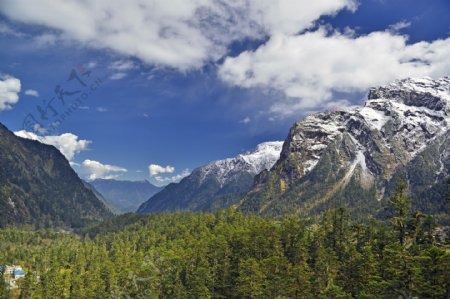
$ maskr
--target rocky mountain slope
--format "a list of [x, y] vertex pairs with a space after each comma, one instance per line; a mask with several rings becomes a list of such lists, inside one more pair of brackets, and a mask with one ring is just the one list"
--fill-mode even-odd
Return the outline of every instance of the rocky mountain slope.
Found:
[[162, 188], [155, 186], [146, 180], [142, 181], [123, 181], [111, 179], [98, 179], [90, 182], [89, 183], [94, 186], [97, 191], [100, 192], [108, 203], [117, 208], [119, 213], [135, 212], [141, 204], [148, 200], [150, 197], [159, 192]]
[[103, 203], [99, 201], [91, 191], [86, 189], [78, 175], [74, 172], [66, 159], [55, 147], [43, 144], [37, 141], [17, 137], [0, 123], [0, 227], [12, 224], [29, 224], [41, 227], [79, 227], [90, 221], [103, 219], [111, 215]]
[[400, 180], [408, 181], [413, 199], [413, 207], [430, 213], [446, 215], [445, 191], [447, 187], [446, 182], [450, 174], [450, 79], [446, 77], [438, 80], [428, 78], [399, 80], [385, 86], [370, 89], [368, 99], [364, 106], [350, 110], [312, 114], [292, 127], [284, 144], [279, 160], [270, 171], [264, 171], [256, 179], [252, 189], [240, 203], [240, 210], [266, 215], [279, 215], [289, 213], [311, 215], [333, 205], [347, 205], [355, 214], [368, 213], [383, 213], [386, 206], [386, 199]]
[[198, 211], [209, 211], [228, 206], [237, 203], [242, 196], [249, 190], [252, 185], [255, 175], [264, 170], [270, 169], [274, 164], [278, 160], [283, 142], [275, 141], [277, 142], [266, 142], [258, 145], [255, 150], [235, 157], [212, 162], [205, 166], [196, 169], [187, 177], [180, 182], [175, 184], [170, 184], [161, 191], [152, 197], [138, 209], [138, 213], [144, 213], [159, 211], [187, 210]]

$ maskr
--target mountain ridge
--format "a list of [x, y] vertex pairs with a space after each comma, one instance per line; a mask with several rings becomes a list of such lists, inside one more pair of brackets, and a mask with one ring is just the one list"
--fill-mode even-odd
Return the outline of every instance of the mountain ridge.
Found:
[[[368, 205], [358, 210], [365, 212], [375, 212], [383, 209], [382, 200], [386, 200], [392, 188], [392, 182], [402, 179], [413, 185], [422, 185], [426, 178], [422, 177], [410, 180], [414, 173], [423, 171], [407, 167], [416, 160], [430, 160], [426, 153], [437, 143], [443, 144], [437, 151], [440, 158], [438, 170], [433, 169], [435, 182], [440, 182], [449, 176], [450, 164], [448, 138], [448, 132], [450, 128], [450, 79], [446, 77], [434, 81], [430, 78], [408, 79], [399, 80], [383, 86], [370, 89], [367, 100], [364, 106], [345, 111], [326, 112], [314, 114], [294, 124], [285, 142], [279, 159], [272, 169], [257, 176], [252, 189], [240, 203], [240, 210], [266, 215], [277, 215], [293, 213], [310, 214], [320, 211], [337, 202], [354, 208], [359, 205]], [[363, 198], [358, 204], [357, 197]], [[378, 199], [373, 201], [369, 198]]]
[[271, 168], [278, 158], [283, 142], [279, 141], [265, 142], [257, 145], [255, 149], [239, 155], [235, 157], [211, 162], [206, 165], [195, 169], [188, 177], [184, 178], [178, 183], [174, 183], [170, 184], [139, 207], [137, 213], [145, 213], [159, 211], [188, 210], [199, 211], [207, 211], [219, 209], [236, 203], [237, 199], [250, 189], [255, 175], [264, 169]]
[[36, 225], [40, 227], [53, 227], [57, 226], [72, 227], [79, 227], [90, 221], [105, 219], [111, 215], [104, 205], [95, 196], [91, 191], [85, 188], [81, 180], [71, 167], [68, 161], [54, 146], [43, 144], [37, 141], [22, 138], [15, 135], [0, 123], [0, 211], [2, 216], [0, 220], [0, 226], [15, 224], [22, 225]]

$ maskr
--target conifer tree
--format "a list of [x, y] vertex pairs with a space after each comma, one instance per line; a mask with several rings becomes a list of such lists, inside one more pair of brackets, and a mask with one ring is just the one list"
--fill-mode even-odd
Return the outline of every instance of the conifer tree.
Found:
[[265, 276], [261, 269], [259, 262], [253, 258], [249, 258], [241, 263], [239, 268], [239, 275], [237, 281], [238, 285], [236, 287], [237, 293], [243, 298], [261, 298], [264, 292]]
[[398, 187], [396, 191], [390, 201], [390, 203], [394, 210], [394, 214], [391, 220], [392, 225], [397, 233], [398, 240], [403, 247], [405, 241], [407, 230], [407, 222], [410, 211], [411, 199], [405, 195], [406, 188], [407, 188], [406, 184], [402, 183]]

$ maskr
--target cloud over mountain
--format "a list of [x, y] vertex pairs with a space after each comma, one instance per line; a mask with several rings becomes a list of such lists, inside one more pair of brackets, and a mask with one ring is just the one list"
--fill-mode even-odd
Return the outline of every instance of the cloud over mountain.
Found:
[[36, 140], [42, 143], [55, 146], [67, 159], [67, 160], [71, 161], [75, 155], [83, 151], [88, 149], [88, 147], [92, 142], [88, 140], [81, 140], [78, 136], [71, 133], [65, 133], [60, 135], [48, 136], [40, 136], [33, 133], [23, 130], [14, 132], [16, 136], [29, 139]]
[[[222, 81], [234, 86], [251, 89], [272, 91], [282, 96], [273, 96], [268, 102], [258, 103], [258, 109], [279, 118], [289, 115], [312, 110], [323, 110], [336, 103], [336, 94], [362, 92], [369, 87], [386, 83], [396, 78], [415, 76], [430, 76], [434, 78], [450, 75], [450, 38], [413, 42], [402, 31], [415, 25], [413, 19], [401, 19], [396, 23], [358, 33], [358, 27], [352, 24], [339, 31], [321, 17], [335, 15], [343, 11], [357, 12], [358, 4], [364, 5], [356, 0], [319, 0], [315, 1], [299, 0], [176, 0], [168, 2], [161, 0], [144, 1], [130, 0], [124, 6], [121, 0], [103, 1], [63, 1], [37, 0], [32, 2], [24, 0], [5, 0], [0, 3], [0, 12], [12, 20], [34, 25], [42, 25], [43, 34], [59, 35], [60, 40], [76, 42], [78, 46], [110, 50], [121, 56], [109, 65], [111, 80], [128, 79], [131, 71], [140, 67], [139, 63], [153, 66], [157, 69], [174, 69], [183, 73], [211, 65]], [[246, 41], [256, 42], [253, 46], [240, 50], [232, 45]]]
[[18, 102], [19, 98], [18, 94], [21, 89], [21, 84], [20, 80], [9, 75], [1, 74], [0, 72], [0, 111], [4, 110], [11, 109], [14, 104]]
[[103, 164], [97, 161], [91, 160], [85, 160], [81, 165], [81, 173], [90, 180], [101, 179], [111, 179], [117, 177], [119, 173], [127, 172], [127, 169], [118, 166]]
[[175, 168], [169, 165], [165, 167], [156, 164], [153, 164], [149, 165], [149, 170], [150, 176], [154, 176], [163, 173], [173, 173], [175, 170]]
[[449, 75], [450, 63], [450, 38], [431, 42], [407, 43], [408, 37], [388, 31], [376, 32], [360, 36], [354, 36], [350, 33], [345, 34], [320, 27], [317, 31], [308, 32], [300, 35], [275, 35], [265, 44], [253, 51], [246, 51], [235, 57], [227, 58], [219, 71], [219, 75], [224, 81], [237, 86], [248, 88], [261, 88], [278, 90], [286, 95], [286, 99], [275, 101], [269, 109], [273, 112], [279, 114], [288, 114], [295, 113], [301, 110], [322, 107], [333, 98], [334, 92], [346, 92], [363, 91], [372, 86], [383, 84], [392, 80], [412, 76], [428, 76], [437, 77]]

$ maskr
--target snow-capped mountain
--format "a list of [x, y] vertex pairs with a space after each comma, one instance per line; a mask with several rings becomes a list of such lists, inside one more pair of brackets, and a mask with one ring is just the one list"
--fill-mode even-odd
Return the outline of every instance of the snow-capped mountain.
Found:
[[449, 175], [450, 163], [450, 79], [446, 77], [438, 80], [427, 78], [399, 80], [385, 86], [370, 89], [368, 99], [364, 106], [345, 111], [318, 113], [307, 117], [293, 126], [285, 143], [280, 158], [271, 171], [262, 173], [258, 176], [253, 190], [248, 193], [241, 206], [242, 210], [265, 214], [279, 214], [293, 212], [309, 214], [336, 203], [346, 204], [361, 212], [379, 210], [383, 208], [382, 199], [386, 198], [401, 178], [409, 182], [413, 197], [422, 197], [427, 194], [427, 203], [422, 198], [412, 203], [418, 208], [432, 210], [436, 207], [430, 207], [430, 201], [440, 205], [439, 194], [434, 195], [426, 190], [441, 188]]
[[241, 154], [236, 157], [212, 162], [196, 169], [187, 177], [180, 182], [166, 186], [163, 190], [152, 197], [139, 208], [137, 212], [144, 213], [156, 211], [177, 210], [213, 210], [227, 206], [238, 202], [242, 195], [246, 193], [251, 187], [255, 176], [263, 170], [269, 170], [279, 158], [283, 143], [279, 141], [260, 143], [255, 150]]
[[205, 166], [198, 169], [200, 172], [200, 183], [212, 177], [216, 179], [220, 184], [221, 188], [243, 172], [246, 172], [253, 175], [253, 176], [259, 173], [263, 170], [269, 170], [279, 158], [283, 143], [284, 142], [279, 141], [267, 142], [257, 145], [256, 149], [239, 155], [236, 157], [212, 162]]

